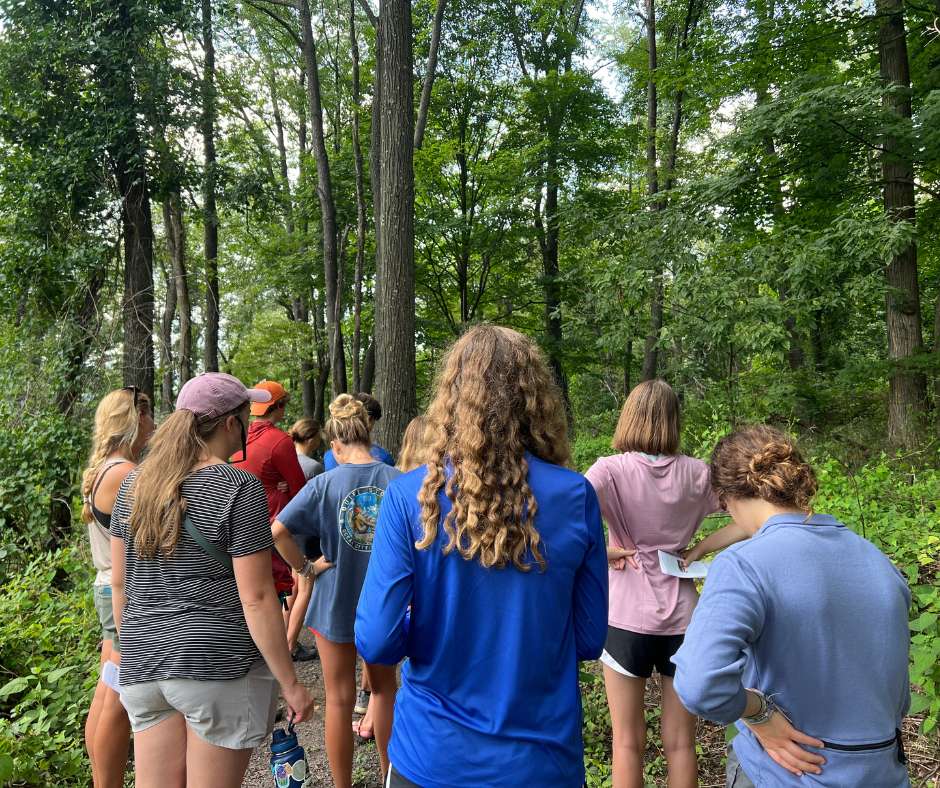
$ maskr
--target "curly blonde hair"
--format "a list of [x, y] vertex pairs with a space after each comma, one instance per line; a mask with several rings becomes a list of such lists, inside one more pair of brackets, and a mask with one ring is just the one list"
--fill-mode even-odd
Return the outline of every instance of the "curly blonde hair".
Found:
[[336, 440], [346, 444], [357, 444], [371, 447], [371, 420], [364, 404], [354, 396], [347, 394], [339, 394], [329, 406], [330, 417], [325, 428], [329, 440]]
[[[448, 538], [442, 549], [445, 555], [455, 550], [466, 560], [478, 560], [485, 568], [504, 568], [510, 562], [521, 571], [529, 571], [528, 552], [543, 571], [547, 565], [540, 549], [541, 537], [534, 524], [539, 505], [528, 483], [526, 451], [551, 463], [566, 464], [570, 458], [566, 415], [558, 387], [540, 350], [532, 340], [508, 328], [479, 324], [456, 341], [443, 361], [427, 416], [425, 461], [429, 468], [419, 493], [424, 537], [415, 543], [418, 549], [428, 549], [435, 541], [441, 524]], [[442, 518], [438, 496], [442, 489], [451, 502], [451, 510]]]
[[811, 512], [812, 501], [819, 487], [813, 468], [805, 461], [793, 440], [781, 431], [766, 425], [743, 426], [719, 440], [712, 453], [710, 468], [712, 486], [719, 498], [758, 498], [781, 507], [793, 507], [801, 511]]

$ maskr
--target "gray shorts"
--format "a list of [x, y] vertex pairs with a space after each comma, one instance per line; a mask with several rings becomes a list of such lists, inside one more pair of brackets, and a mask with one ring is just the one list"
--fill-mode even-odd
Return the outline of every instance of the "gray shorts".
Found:
[[274, 726], [279, 690], [277, 683], [264, 661], [257, 661], [245, 676], [235, 680], [201, 681], [186, 679], [167, 679], [121, 686], [121, 699], [127, 711], [133, 732], [139, 733], [163, 721], [178, 712], [185, 718], [187, 726], [203, 739], [213, 745], [237, 750], [254, 748], [265, 742]]
[[755, 788], [754, 784], [747, 775], [740, 763], [732, 745], [729, 743], [727, 747], [726, 782], [726, 788]]
[[120, 650], [117, 630], [114, 619], [112, 601], [112, 590], [110, 585], [105, 586], [94, 586], [94, 601], [95, 607], [102, 629], [102, 637], [103, 639], [112, 641], [114, 650], [118, 651]]

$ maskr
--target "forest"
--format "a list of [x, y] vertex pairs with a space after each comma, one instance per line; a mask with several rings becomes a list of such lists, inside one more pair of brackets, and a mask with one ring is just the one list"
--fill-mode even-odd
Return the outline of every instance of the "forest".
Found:
[[[890, 555], [911, 585], [912, 777], [916, 785], [940, 786], [940, 4], [933, 0], [419, 0], [0, 0], [0, 529], [0, 785], [89, 784], [80, 733], [96, 665], [90, 564], [77, 491], [97, 400], [112, 388], [132, 384], [151, 395], [158, 419], [169, 412], [182, 383], [202, 371], [227, 371], [247, 382], [278, 379], [293, 393], [289, 413], [319, 418], [336, 393], [372, 391], [384, 406], [376, 439], [395, 453], [406, 423], [423, 408], [441, 354], [468, 326], [484, 321], [510, 326], [538, 339], [562, 388], [569, 411], [575, 467], [582, 471], [609, 447], [619, 407], [635, 383], [661, 376], [683, 401], [683, 451], [703, 458], [735, 423], [765, 421], [797, 433], [821, 475], [818, 510], [838, 515]], [[602, 686], [584, 675], [588, 786], [609, 785], [609, 724]], [[651, 741], [648, 781], [664, 785], [664, 766]]]

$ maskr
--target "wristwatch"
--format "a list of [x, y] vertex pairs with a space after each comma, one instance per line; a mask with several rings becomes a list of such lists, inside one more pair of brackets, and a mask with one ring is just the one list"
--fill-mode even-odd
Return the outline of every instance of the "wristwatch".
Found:
[[760, 702], [760, 708], [755, 714], [748, 716], [742, 715], [741, 720], [748, 725], [760, 725], [766, 723], [778, 709], [772, 698], [769, 697], [759, 690], [754, 688], [748, 688], [746, 691], [757, 697]]
[[315, 576], [315, 565], [309, 558], [305, 558], [304, 563], [298, 573], [301, 576], [308, 579]]

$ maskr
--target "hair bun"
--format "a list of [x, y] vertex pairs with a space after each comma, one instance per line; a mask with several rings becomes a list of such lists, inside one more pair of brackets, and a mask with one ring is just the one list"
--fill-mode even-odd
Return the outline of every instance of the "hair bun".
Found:
[[329, 409], [331, 418], [338, 420], [343, 420], [355, 418], [363, 418], [366, 414], [365, 408], [362, 402], [347, 394], [341, 394], [330, 404]]

